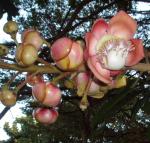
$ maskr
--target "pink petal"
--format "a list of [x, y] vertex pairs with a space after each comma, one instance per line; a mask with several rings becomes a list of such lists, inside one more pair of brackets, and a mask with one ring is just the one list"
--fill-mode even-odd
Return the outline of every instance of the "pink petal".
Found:
[[51, 121], [51, 123], [54, 123], [57, 119], [59, 114], [58, 114], [57, 110], [53, 109], [51, 109], [51, 112], [53, 117]]
[[60, 60], [55, 62], [58, 67], [63, 70], [68, 70], [70, 67], [69, 68], [70, 62], [68, 55], [67, 57], [64, 57], [64, 58]]
[[100, 87], [100, 85], [94, 81], [92, 81], [88, 92], [89, 94], [93, 94], [99, 91]]
[[112, 17], [109, 24], [111, 33], [119, 37], [127, 39], [131, 39], [135, 33], [136, 31], [137, 25], [136, 21], [125, 12], [123, 11], [118, 12], [114, 17]]
[[58, 60], [57, 61], [67, 56], [69, 53], [71, 49], [72, 45], [72, 40], [68, 38], [64, 37], [62, 38], [61, 38], [55, 41], [51, 47], [51, 54], [54, 60]]
[[87, 72], [82, 72], [78, 74], [75, 79], [76, 84], [77, 88], [77, 92], [78, 96], [82, 96], [86, 89], [89, 81], [90, 76], [89, 75]]
[[45, 82], [41, 82], [36, 84], [32, 87], [32, 94], [38, 101], [42, 102], [44, 100], [45, 96], [45, 90], [46, 86]]
[[21, 39], [22, 37], [22, 42], [27, 44], [31, 44], [35, 46], [37, 49], [37, 50], [41, 50], [40, 49], [43, 43], [43, 39], [41, 37], [39, 32], [33, 29], [26, 29], [21, 36], [22, 36]]
[[34, 116], [36, 120], [41, 123], [46, 124], [50, 124], [55, 122], [58, 116], [58, 112], [54, 109], [40, 108], [36, 108], [38, 109], [35, 109], [33, 113], [33, 118]]
[[92, 33], [88, 32], [87, 32], [85, 36], [85, 39], [86, 47], [89, 47], [89, 43], [90, 39], [89, 41], [90, 37], [90, 34]]
[[87, 47], [84, 51], [83, 56], [85, 61], [87, 61], [87, 60], [89, 56]]
[[46, 94], [44, 99], [42, 103], [45, 105], [49, 106], [53, 106], [53, 107], [58, 105], [60, 103], [61, 97], [61, 92], [59, 88], [55, 86], [48, 82], [46, 84], [45, 94]]
[[94, 35], [96, 38], [98, 40], [106, 34], [108, 33], [108, 28], [109, 30], [108, 25], [103, 19], [98, 19], [98, 21], [97, 19], [93, 25], [92, 30], [91, 30]]
[[110, 76], [110, 71], [106, 69], [105, 70], [97, 60], [96, 56], [92, 56], [91, 58], [90, 56], [87, 62], [89, 67], [95, 76], [97, 78], [101, 81], [107, 84], [108, 84], [112, 82], [112, 80]]
[[90, 32], [88, 32], [87, 34], [86, 32], [86, 37], [85, 37], [87, 45], [89, 57], [90, 56], [96, 55], [96, 51], [97, 53], [96, 49], [96, 45], [98, 41], [97, 40], [94, 35]]
[[71, 50], [68, 56], [69, 56], [70, 63], [69, 68], [72, 69], [78, 67], [83, 61], [83, 49], [80, 45], [79, 43], [75, 42], [73, 42]]
[[144, 58], [144, 50], [142, 42], [142, 40], [138, 39], [132, 39], [130, 40], [133, 46], [133, 47], [131, 47], [132, 49], [134, 46], [135, 49], [133, 51], [129, 52], [126, 62], [126, 66], [131, 66], [137, 64], [140, 60]]

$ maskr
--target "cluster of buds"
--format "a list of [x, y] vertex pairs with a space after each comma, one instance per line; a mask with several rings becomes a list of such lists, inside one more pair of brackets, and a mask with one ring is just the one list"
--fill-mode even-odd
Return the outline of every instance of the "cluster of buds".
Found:
[[[58, 113], [56, 109], [55, 111], [55, 107], [60, 103], [61, 99], [61, 92], [59, 88], [54, 85], [50, 83], [44, 82], [43, 76], [39, 74], [37, 74], [27, 73], [26, 79], [26, 83], [31, 86], [32, 86], [33, 95], [36, 100], [46, 106], [46, 108], [40, 107], [36, 109], [33, 111], [33, 115], [37, 121], [38, 121], [45, 124], [49, 124], [55, 122], [58, 116]], [[11, 37], [16, 43], [17, 44], [15, 58], [18, 65], [22, 67], [26, 67], [31, 66], [37, 61], [38, 57], [38, 53], [41, 49], [42, 46], [44, 42], [43, 38], [42, 38], [37, 30], [32, 29], [28, 29], [24, 31], [21, 35], [21, 44], [18, 43], [16, 39], [16, 35], [18, 30], [18, 26], [16, 22], [14, 21], [8, 21], [4, 26], [4, 32], [5, 32], [11, 36]], [[16, 102], [16, 96], [12, 91], [8, 90], [2, 90], [0, 93], [0, 98], [2, 103], [6, 106], [13, 106]], [[8, 51], [5, 46], [1, 45], [0, 48], [3, 53], [1, 55], [8, 53]]]
[[[75, 70], [80, 73], [76, 75], [75, 82], [77, 90], [77, 95], [82, 97], [80, 104], [81, 109], [87, 108], [88, 104], [87, 95], [96, 98], [102, 98], [106, 94], [109, 89], [115, 88], [119, 88], [126, 85], [126, 78], [123, 74], [125, 73], [125, 67], [134, 65], [138, 63], [144, 56], [144, 52], [142, 42], [142, 40], [133, 38], [137, 28], [137, 24], [135, 20], [123, 11], [119, 11], [113, 18], [111, 18], [109, 23], [107, 23], [102, 19], [98, 19], [93, 25], [91, 31], [86, 33], [85, 38], [85, 44], [81, 44], [81, 42], [73, 41], [66, 37], [58, 39], [59, 40], [55, 41], [51, 48], [51, 54], [57, 66], [61, 69], [66, 71]], [[86, 67], [85, 72], [81, 72], [80, 67], [84, 64]]]
[[[17, 43], [16, 56], [15, 57], [18, 64], [19, 65], [24, 66], [28, 66], [33, 65], [38, 58], [38, 52], [43, 43], [43, 40], [38, 31], [33, 29], [28, 29], [24, 31], [21, 36], [22, 40], [21, 44], [19, 44]], [[4, 26], [3, 30], [8, 34], [12, 37], [11, 38], [15, 40], [15, 42], [17, 42], [16, 38], [16, 35], [18, 30], [18, 26], [16, 22], [14, 21], [8, 21]]]
[[[50, 48], [51, 56], [55, 64], [51, 64], [51, 67], [56, 68], [60, 71], [60, 74], [64, 73], [68, 76], [69, 74], [68, 81], [64, 79], [64, 85], [68, 88], [75, 88], [77, 92], [76, 93], [81, 99], [79, 106], [80, 106], [81, 110], [85, 110], [89, 106], [88, 97], [91, 98], [102, 99], [109, 89], [115, 88], [119, 88], [126, 85], [126, 78], [124, 75], [126, 67], [136, 65], [144, 56], [144, 52], [142, 42], [142, 40], [133, 38], [136, 31], [137, 25], [136, 21], [126, 13], [124, 11], [120, 11], [107, 23], [102, 19], [98, 19], [93, 25], [91, 31], [86, 33], [85, 40], [74, 40], [67, 37], [63, 37], [55, 41]], [[27, 82], [32, 88], [32, 93], [35, 99], [42, 104], [47, 108], [40, 107], [34, 110], [33, 115], [37, 121], [46, 124], [50, 124], [55, 122], [58, 116], [56, 108], [61, 102], [61, 91], [56, 85], [51, 82], [45, 82], [42, 76], [37, 74], [35, 75], [27, 74]], [[16, 60], [18, 64], [23, 67], [34, 65], [38, 58], [38, 52], [41, 48], [42, 44], [44, 43], [38, 31], [33, 29], [28, 29], [23, 32], [22, 37], [22, 43], [17, 45], [16, 54]], [[18, 28], [15, 22], [9, 22], [4, 26], [4, 31], [9, 34], [15, 39], [14, 36], [18, 30]], [[4, 100], [4, 96], [5, 92], [4, 91], [0, 93], [1, 101], [5, 104], [11, 105], [14, 103], [6, 103]], [[9, 92], [9, 97], [13, 95], [11, 91], [11, 95]], [[61, 75], [59, 78], [64, 78]]]
[[36, 120], [44, 124], [50, 124], [55, 122], [58, 116], [58, 113], [56, 109], [55, 111], [55, 107], [61, 102], [61, 90], [56, 86], [49, 82], [38, 82], [40, 83], [36, 83], [32, 88], [32, 93], [36, 100], [41, 103], [47, 107], [49, 108], [39, 108], [35, 109], [34, 113], [33, 111], [33, 116], [34, 116]]
[[24, 31], [21, 36], [22, 36], [22, 42], [19, 46], [16, 51], [16, 61], [17, 61], [19, 65], [24, 66], [30, 66], [32, 65], [37, 61], [38, 57], [38, 52], [40, 49], [43, 43], [43, 40], [38, 31], [33, 29], [28, 29]]
[[59, 115], [57, 109], [56, 111], [56, 106], [58, 106], [61, 101], [61, 90], [56, 86], [49, 82], [45, 82], [42, 75], [40, 74], [33, 75], [28, 73], [26, 78], [27, 82], [31, 87], [32, 85], [32, 94], [35, 99], [36, 100], [44, 106], [45, 107], [39, 107], [33, 110], [33, 116], [37, 121], [46, 125], [47, 124], [51, 124], [55, 122], [57, 120], [58, 116]]

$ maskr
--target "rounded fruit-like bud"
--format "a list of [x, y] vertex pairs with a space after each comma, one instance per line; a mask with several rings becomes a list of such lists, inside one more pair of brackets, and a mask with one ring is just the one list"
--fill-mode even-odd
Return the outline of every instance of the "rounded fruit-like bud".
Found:
[[22, 42], [27, 44], [31, 44], [35, 46], [38, 51], [41, 47], [43, 43], [43, 39], [41, 37], [39, 32], [33, 29], [28, 29], [24, 31], [22, 35]]
[[44, 105], [53, 107], [58, 105], [60, 103], [61, 99], [61, 92], [59, 88], [51, 83], [47, 82], [48, 83], [43, 82], [39, 82], [41, 83], [38, 83], [32, 87], [32, 93], [35, 98]]
[[55, 41], [51, 47], [51, 55], [56, 64], [60, 69], [65, 70], [74, 70], [76, 69], [82, 64], [83, 60], [83, 47], [77, 42], [65, 37], [64, 37], [62, 38], [61, 38]]
[[[87, 87], [89, 82], [90, 82], [91, 78], [89, 73], [87, 72], [82, 72], [78, 74], [75, 79], [77, 88], [77, 92], [78, 96], [82, 96], [84, 93]], [[93, 80], [92, 80], [88, 90], [88, 94], [91, 94], [96, 92], [99, 91], [100, 85], [99, 85]]]
[[33, 86], [38, 83], [43, 82], [44, 82], [43, 76], [40, 74], [33, 75], [29, 73], [26, 75], [26, 77], [27, 83], [31, 86]]
[[38, 108], [33, 111], [33, 116], [36, 120], [37, 121], [44, 124], [52, 124], [53, 123], [57, 120], [58, 116], [58, 112], [54, 109], [40, 108]]
[[9, 107], [15, 105], [16, 103], [17, 96], [11, 91], [6, 89], [4, 89], [0, 92], [0, 96], [1, 102], [2, 104]]
[[33, 64], [34, 64], [35, 60], [36, 61], [38, 57], [38, 52], [37, 50], [33, 45], [29, 44], [22, 44], [17, 48], [16, 53], [16, 60], [19, 65], [24, 66], [29, 66]]
[[18, 26], [16, 22], [14, 21], [9, 21], [4, 25], [3, 30], [4, 32], [8, 34], [13, 34], [17, 33], [18, 29]]
[[0, 44], [0, 56], [2, 56], [7, 55], [9, 50], [8, 49], [5, 45]]
[[[87, 95], [94, 98], [102, 98], [104, 96], [105, 92], [103, 89], [100, 88], [103, 86], [99, 86], [101, 85], [92, 79], [91, 78], [89, 73], [87, 72], [82, 72], [78, 74], [75, 79], [76, 83], [77, 91], [77, 95], [79, 96], [83, 96], [85, 92], [87, 89], [88, 88], [88, 90]], [[90, 83], [89, 88], [88, 86], [89, 82]]]

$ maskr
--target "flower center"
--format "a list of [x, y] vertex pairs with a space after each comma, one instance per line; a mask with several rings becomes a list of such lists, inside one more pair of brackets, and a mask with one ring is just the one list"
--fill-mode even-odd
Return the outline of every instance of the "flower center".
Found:
[[122, 39], [112, 36], [111, 37], [110, 35], [106, 37], [99, 41], [97, 48], [98, 52], [98, 55], [100, 62], [104, 68], [106, 68], [110, 70], [118, 70], [122, 69], [125, 65], [125, 62], [128, 54], [131, 49], [131, 47], [130, 49], [131, 45], [130, 42], [123, 39]]

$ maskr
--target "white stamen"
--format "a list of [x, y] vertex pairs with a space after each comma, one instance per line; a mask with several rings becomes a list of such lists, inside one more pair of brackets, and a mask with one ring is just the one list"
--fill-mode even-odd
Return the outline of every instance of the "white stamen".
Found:
[[125, 66], [125, 62], [128, 54], [130, 50], [130, 44], [126, 41], [119, 39], [121, 40], [112, 41], [105, 43], [105, 47], [101, 53], [100, 56], [102, 60], [101, 62], [105, 68], [112, 70], [119, 70], [123, 68]]
[[119, 70], [124, 67], [125, 63], [125, 57], [124, 57], [122, 52], [117, 52], [113, 50], [112, 50], [108, 53], [107, 58], [107, 63], [106, 67], [109, 69], [114, 70]]

